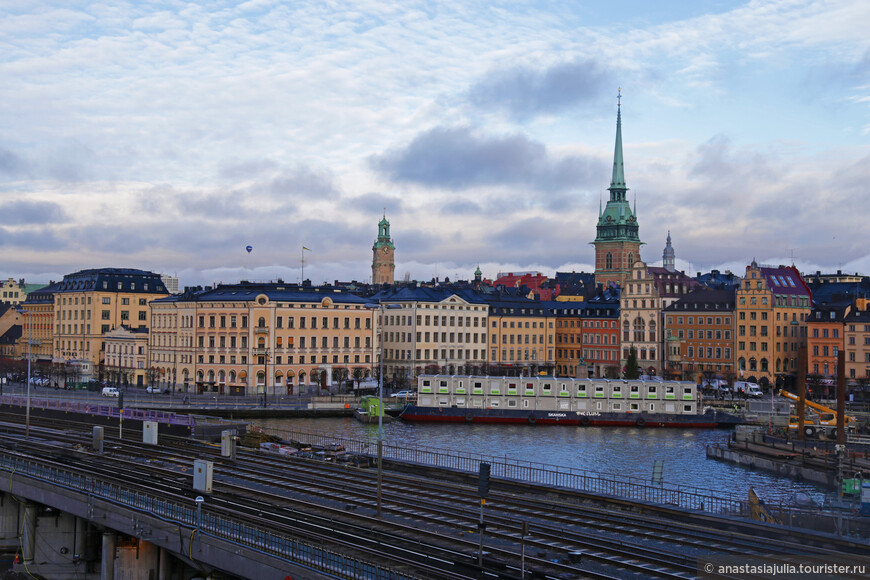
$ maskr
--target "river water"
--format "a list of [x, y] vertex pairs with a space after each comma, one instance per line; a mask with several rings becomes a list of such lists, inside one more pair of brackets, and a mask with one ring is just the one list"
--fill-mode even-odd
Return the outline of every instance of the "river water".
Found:
[[[736, 493], [746, 497], [751, 486], [762, 499], [771, 502], [787, 502], [795, 493], [802, 492], [821, 502], [826, 490], [811, 484], [778, 477], [762, 471], [754, 471], [728, 463], [706, 459], [705, 449], [709, 443], [725, 443], [732, 430], [716, 429], [660, 429], [511, 425], [409, 423], [394, 421], [383, 425], [385, 443], [410, 447], [419, 446], [442, 449], [446, 452], [464, 452], [612, 474], [628, 475], [650, 481], [656, 459], [664, 461], [663, 478], [665, 483], [696, 487], [713, 492]], [[309, 419], [259, 419], [256, 424], [265, 428], [328, 434], [332, 436], [373, 442], [377, 441], [377, 425], [363, 424], [351, 418]]]

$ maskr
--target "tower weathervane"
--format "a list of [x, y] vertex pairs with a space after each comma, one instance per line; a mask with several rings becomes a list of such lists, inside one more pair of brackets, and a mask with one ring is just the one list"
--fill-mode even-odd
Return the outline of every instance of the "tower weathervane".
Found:
[[617, 98], [618, 102], [618, 107], [622, 106], [621, 105], [621, 88], [622, 87], [618, 88], [618, 94]]

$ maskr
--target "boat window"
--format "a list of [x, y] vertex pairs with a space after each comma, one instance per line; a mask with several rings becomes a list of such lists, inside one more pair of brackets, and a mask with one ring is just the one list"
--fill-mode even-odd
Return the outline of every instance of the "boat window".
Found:
[[474, 388], [478, 389], [482, 388], [482, 382], [474, 382]]
[[490, 403], [490, 407], [498, 407], [499, 405], [499, 401], [497, 400], [491, 400]]
[[430, 386], [430, 381], [428, 380], [423, 380], [422, 383], [423, 386]]
[[460, 407], [464, 407], [466, 402], [464, 397], [459, 397], [455, 399], [455, 401], [456, 405]]
[[600, 411], [602, 407], [602, 405], [600, 401], [599, 400], [596, 404], [596, 409]]
[[630, 405], [630, 409], [631, 411], [635, 411], [639, 410], [639, 404], [637, 403], [631, 403]]
[[447, 406], [449, 403], [448, 399], [444, 398], [439, 398], [438, 401], [438, 405], [441, 406]]
[[523, 400], [523, 406], [524, 408], [528, 408], [529, 406], [529, 400]]
[[685, 387], [684, 390], [684, 394], [689, 395], [693, 394], [693, 388], [689, 387]]
[[657, 391], [657, 387], [653, 385], [650, 385], [648, 388], [648, 392], [651, 394], [655, 394]]
[[442, 387], [447, 387], [447, 381], [445, 380], [441, 380], [439, 384], [441, 388]]
[[655, 408], [655, 404], [653, 403], [649, 403], [649, 410], [650, 412], [654, 412]]
[[598, 393], [603, 393], [604, 389], [604, 387], [600, 385], [596, 385], [598, 386], [595, 386], [595, 392]]
[[546, 383], [543, 386], [543, 391], [545, 392], [549, 392], [551, 389], [551, 385]]
[[618, 411], [621, 410], [621, 403], [614, 403], [613, 405], [613, 409], [614, 411]]
[[473, 399], [472, 402], [472, 406], [475, 407], [481, 407], [482, 405], [482, 400], [480, 399]]
[[615, 393], [621, 393], [621, 385], [613, 385], [612, 390]]
[[684, 412], [690, 413], [693, 411], [692, 406], [693, 405], [686, 404], [688, 405], [684, 405]]
[[638, 393], [639, 391], [639, 387], [636, 385], [631, 385], [630, 390], [631, 393]]
[[672, 386], [666, 386], [666, 394], [673, 394], [674, 392], [674, 387]]
[[516, 389], [516, 383], [508, 383], [508, 388], [511, 389]]
[[516, 407], [516, 400], [514, 399], [512, 399], [508, 401], [508, 407]]

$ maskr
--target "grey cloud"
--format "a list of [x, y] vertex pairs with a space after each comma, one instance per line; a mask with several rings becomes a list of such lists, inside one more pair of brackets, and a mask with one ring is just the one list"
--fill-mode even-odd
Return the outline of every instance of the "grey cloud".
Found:
[[[585, 247], [594, 235], [594, 231], [587, 228], [577, 228], [576, 224], [541, 218], [531, 218], [517, 221], [505, 228], [492, 233], [487, 239], [487, 248], [498, 248], [498, 255], [493, 257], [502, 262], [533, 263], [547, 263], [555, 265], [576, 261], [590, 252]], [[552, 242], [558, 240], [558, 245]]]
[[57, 204], [49, 202], [12, 201], [8, 203], [0, 204], [0, 214], [4, 223], [8, 225], [33, 224], [56, 224], [65, 223], [70, 219], [61, 206]]
[[14, 177], [20, 176], [26, 173], [28, 165], [22, 158], [6, 148], [0, 147], [0, 172], [8, 175]]
[[597, 97], [614, 84], [606, 70], [593, 60], [579, 60], [574, 62], [560, 63], [542, 71], [531, 67], [519, 66], [501, 70], [491, 71], [483, 80], [472, 86], [469, 92], [469, 100], [475, 106], [482, 109], [499, 108], [506, 110], [513, 116], [521, 118], [537, 114], [556, 112]]
[[374, 214], [379, 214], [385, 211], [388, 214], [394, 214], [401, 213], [403, 207], [403, 203], [401, 198], [394, 196], [372, 192], [348, 199], [346, 202], [348, 207], [355, 209], [363, 213]]
[[285, 172], [271, 181], [267, 186], [268, 193], [277, 197], [288, 197], [292, 198], [313, 196], [330, 199], [336, 197], [339, 193], [334, 181], [334, 175], [328, 170], [315, 170], [309, 167], [300, 165], [291, 170]]
[[45, 171], [48, 176], [59, 181], [81, 181], [91, 177], [93, 162], [95, 158], [94, 151], [88, 146], [75, 140], [70, 140], [60, 145], [57, 149], [49, 154], [45, 162]]
[[465, 200], [461, 200], [453, 202], [447, 203], [440, 207], [440, 215], [461, 215], [465, 216], [472, 215], [484, 214], [485, 212], [484, 208], [480, 205], [471, 201]]
[[18, 229], [14, 232], [4, 227], [0, 226], [0, 247], [17, 247], [26, 248], [30, 250], [50, 252], [65, 244], [65, 240], [61, 240], [54, 232], [47, 228], [43, 227], [30, 227], [23, 229]]
[[595, 182], [593, 176], [603, 179], [605, 166], [596, 159], [576, 157], [554, 160], [549, 157], [546, 147], [521, 135], [491, 136], [478, 134], [467, 127], [432, 129], [419, 135], [406, 147], [393, 150], [369, 160], [375, 169], [394, 181], [414, 183], [457, 190], [472, 187], [491, 185], [523, 185], [544, 191], [560, 190], [581, 187]]

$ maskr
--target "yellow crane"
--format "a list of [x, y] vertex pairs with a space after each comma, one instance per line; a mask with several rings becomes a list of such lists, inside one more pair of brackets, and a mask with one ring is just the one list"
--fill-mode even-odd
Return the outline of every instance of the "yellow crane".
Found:
[[[804, 434], [811, 437], [823, 431], [828, 438], [836, 438], [837, 418], [837, 411], [831, 408], [809, 400], [805, 400], [805, 409], [812, 409], [811, 413], [805, 411], [804, 428]], [[855, 430], [856, 418], [845, 414], [844, 419], [844, 426], [847, 432]], [[780, 390], [778, 394], [795, 402], [800, 400], [799, 396], [786, 390]], [[791, 415], [789, 419], [789, 429], [799, 429], [799, 416]]]

